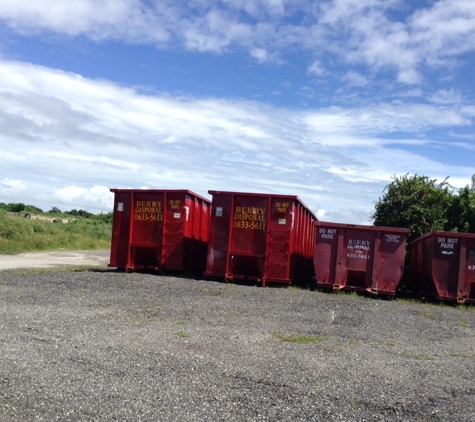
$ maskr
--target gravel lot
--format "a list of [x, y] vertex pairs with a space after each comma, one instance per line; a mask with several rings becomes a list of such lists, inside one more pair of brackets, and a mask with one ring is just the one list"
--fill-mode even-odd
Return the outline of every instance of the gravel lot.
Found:
[[98, 420], [169, 421], [475, 421], [475, 308], [441, 306], [400, 300], [386, 301], [345, 294], [328, 294], [295, 288], [257, 287], [135, 273], [122, 273], [101, 267], [87, 271], [0, 271], [0, 421], [94, 421]]

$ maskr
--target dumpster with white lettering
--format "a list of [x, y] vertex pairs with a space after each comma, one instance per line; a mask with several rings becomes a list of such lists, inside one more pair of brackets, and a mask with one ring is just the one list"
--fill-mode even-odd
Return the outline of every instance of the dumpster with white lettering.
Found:
[[110, 189], [115, 194], [114, 205], [111, 250], [109, 266], [124, 269], [128, 271], [138, 269], [152, 269], [161, 273], [166, 270], [180, 270], [202, 272], [205, 267], [211, 202], [204, 198], [188, 190], [180, 190]]
[[212, 210], [207, 261], [205, 275], [221, 278], [227, 281], [242, 279], [257, 281], [264, 286], [268, 283], [290, 284], [299, 281], [311, 279], [314, 275], [313, 256], [315, 233], [313, 223], [317, 218], [296, 196], [214, 191], [208, 191], [212, 196]]
[[404, 271], [404, 265], [406, 240], [410, 230], [399, 228], [345, 224], [325, 222], [315, 222], [316, 230], [316, 242], [314, 254], [314, 261], [317, 283], [317, 287], [334, 290], [351, 290], [367, 292], [377, 295], [394, 296]]
[[410, 285], [413, 291], [431, 296], [438, 300], [462, 303], [475, 303], [475, 234], [469, 233], [459, 233], [440, 231], [431, 231], [411, 242]]

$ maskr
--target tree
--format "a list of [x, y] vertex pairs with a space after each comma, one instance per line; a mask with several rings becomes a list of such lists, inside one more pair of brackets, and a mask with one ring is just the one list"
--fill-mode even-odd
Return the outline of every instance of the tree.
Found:
[[371, 216], [375, 225], [393, 227], [408, 228], [412, 231], [408, 238], [408, 242], [432, 230], [447, 230], [450, 225], [448, 211], [453, 205], [453, 190], [447, 181], [448, 177], [440, 183], [435, 179], [416, 174], [412, 176], [406, 175], [398, 177], [394, 176], [392, 182], [386, 186], [383, 196], [375, 203], [375, 211]]
[[468, 185], [463, 188], [459, 189], [457, 196], [454, 196], [451, 206], [448, 211], [448, 222], [447, 229], [454, 231], [475, 233], [475, 175], [472, 175], [471, 186]]

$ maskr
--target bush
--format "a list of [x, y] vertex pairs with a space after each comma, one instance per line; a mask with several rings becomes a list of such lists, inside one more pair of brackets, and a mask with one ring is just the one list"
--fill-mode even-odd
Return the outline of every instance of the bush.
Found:
[[20, 212], [24, 210], [26, 206], [22, 203], [9, 203], [7, 206], [7, 210], [11, 212]]

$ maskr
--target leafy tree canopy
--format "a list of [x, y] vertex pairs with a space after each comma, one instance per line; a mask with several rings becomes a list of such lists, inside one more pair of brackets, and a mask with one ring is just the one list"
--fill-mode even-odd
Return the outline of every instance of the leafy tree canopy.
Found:
[[431, 179], [427, 176], [407, 174], [399, 177], [394, 176], [392, 182], [386, 186], [382, 196], [375, 204], [375, 211], [371, 216], [375, 225], [406, 228], [412, 229], [409, 241], [432, 230], [470, 232], [475, 232], [475, 174], [472, 178], [472, 185], [461, 189], [455, 194], [455, 190], [448, 182], [448, 177], [438, 184], [437, 179]]

